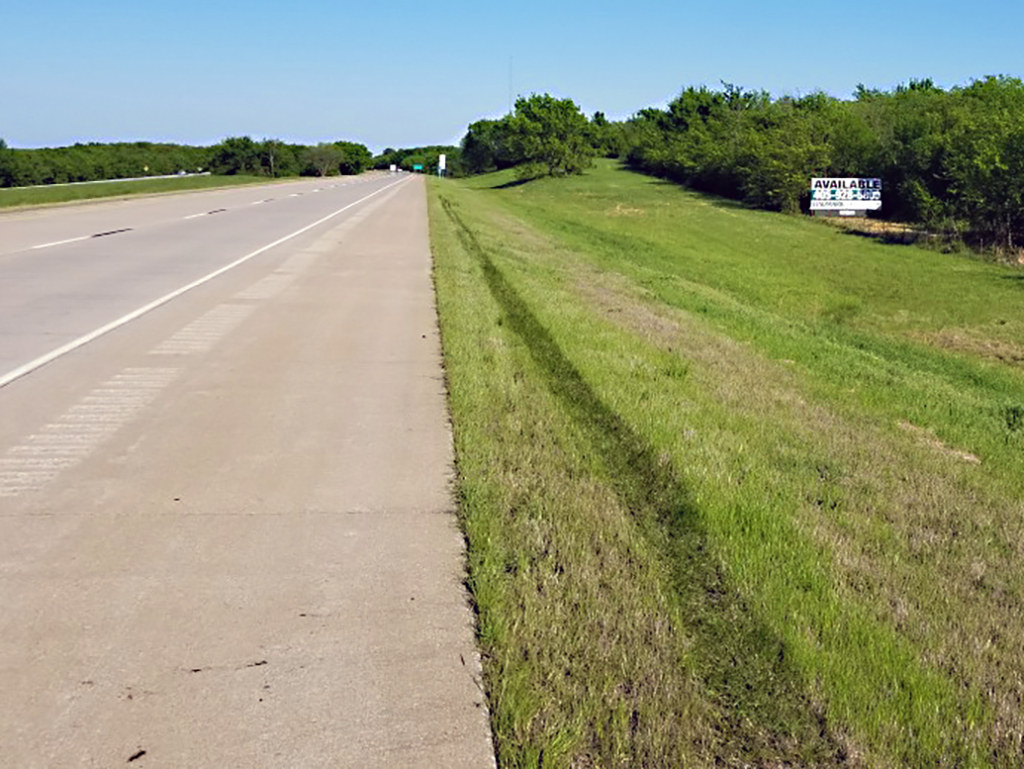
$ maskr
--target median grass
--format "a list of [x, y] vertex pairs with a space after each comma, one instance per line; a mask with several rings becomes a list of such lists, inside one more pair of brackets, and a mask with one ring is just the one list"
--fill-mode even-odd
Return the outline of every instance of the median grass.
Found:
[[478, 612], [480, 641], [499, 760], [503, 766], [865, 765], [1014, 766], [1024, 761], [1024, 461], [1024, 273], [916, 247], [879, 244], [804, 219], [754, 212], [603, 164], [582, 177], [517, 185], [503, 175], [430, 183], [431, 237], [457, 457], [459, 508], [468, 548], [468, 584]]
[[103, 198], [155, 194], [270, 183], [275, 180], [256, 176], [184, 176], [184, 177], [84, 183], [63, 186], [20, 188], [0, 188], [0, 208], [22, 207], [73, 202]]

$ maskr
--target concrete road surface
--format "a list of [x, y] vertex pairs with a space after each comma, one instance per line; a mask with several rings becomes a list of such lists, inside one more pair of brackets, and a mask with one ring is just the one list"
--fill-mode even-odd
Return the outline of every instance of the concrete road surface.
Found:
[[[132, 222], [130, 232], [33, 250], [36, 218], [0, 221], [0, 375], [27, 370], [0, 388], [0, 767], [487, 767], [494, 762], [473, 637], [473, 621], [461, 586], [463, 553], [449, 492], [451, 453], [432, 291], [422, 179], [383, 178], [185, 220], [188, 202], [218, 202], [212, 195], [175, 197], [164, 210], [109, 204], [64, 219], [54, 211], [46, 237], [70, 235], [80, 224]], [[74, 343], [106, 325], [111, 330], [79, 346]], [[69, 351], [41, 365], [48, 352], [70, 344]]]

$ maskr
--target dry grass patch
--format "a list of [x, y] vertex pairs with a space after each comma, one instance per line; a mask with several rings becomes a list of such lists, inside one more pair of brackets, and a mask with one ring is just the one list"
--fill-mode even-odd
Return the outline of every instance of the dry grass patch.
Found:
[[625, 216], [641, 216], [645, 213], [643, 209], [627, 206], [619, 202], [614, 208], [609, 210], [607, 215], [612, 217]]
[[[931, 333], [911, 333], [911, 337], [922, 341], [937, 348], [965, 354], [1014, 366], [1024, 366], [1024, 345], [1007, 340], [994, 337], [990, 334], [982, 334], [973, 329], [944, 329]], [[1012, 332], [1017, 330], [1018, 322]]]
[[901, 421], [897, 424], [900, 428], [918, 437], [922, 444], [930, 447], [936, 451], [947, 456], [953, 457], [969, 463], [978, 464], [981, 460], [976, 456], [970, 453], [952, 448], [948, 446], [935, 436], [933, 432], [925, 428], [919, 427], [905, 421]]

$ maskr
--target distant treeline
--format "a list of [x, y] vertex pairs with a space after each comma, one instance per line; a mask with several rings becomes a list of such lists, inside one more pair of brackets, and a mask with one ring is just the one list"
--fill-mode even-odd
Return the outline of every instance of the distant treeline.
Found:
[[417, 166], [421, 166], [424, 173], [436, 175], [438, 170], [439, 158], [443, 153], [446, 157], [446, 176], [464, 176], [461, 160], [461, 147], [453, 146], [432, 145], [430, 146], [400, 149], [387, 148], [379, 155], [374, 158], [372, 168], [386, 170], [392, 165], [403, 170], [411, 171]]
[[231, 137], [210, 148], [145, 142], [77, 144], [69, 147], [34, 149], [12, 149], [0, 138], [0, 187], [40, 185], [166, 175], [204, 171], [225, 175], [245, 174], [272, 177], [360, 173], [370, 167], [372, 154], [364, 145], [345, 141], [310, 146], [290, 144], [274, 139], [254, 140], [249, 137]]
[[[913, 80], [888, 92], [858, 87], [852, 100], [840, 100], [822, 93], [774, 99], [767, 93], [724, 84], [721, 89], [687, 88], [664, 109], [646, 108], [625, 122], [608, 122], [600, 112], [588, 121], [570, 100], [571, 109], [548, 117], [544, 130], [561, 138], [552, 143], [566, 155], [575, 136], [575, 162], [551, 167], [550, 174], [571, 173], [586, 167], [588, 153], [622, 158], [633, 168], [704, 191], [738, 199], [766, 209], [794, 212], [808, 208], [810, 179], [816, 176], [880, 177], [883, 181], [883, 217], [922, 224], [932, 231], [962, 237], [982, 245], [1016, 248], [1024, 244], [1024, 82], [1013, 77], [987, 77], [962, 87], [943, 90], [929, 80]], [[516, 166], [537, 169], [539, 153], [524, 140], [531, 137], [530, 112], [544, 96], [518, 100], [513, 115], [471, 124], [462, 142], [462, 166], [468, 174]]]

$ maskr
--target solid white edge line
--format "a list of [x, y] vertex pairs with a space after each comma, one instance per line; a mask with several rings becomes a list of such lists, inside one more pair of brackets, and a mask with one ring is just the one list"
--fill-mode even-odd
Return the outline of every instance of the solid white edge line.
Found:
[[246, 255], [111, 322], [5, 374], [0, 379], [0, 389], [34, 371], [157, 308], [229, 271], [263, 253], [333, 218], [347, 210], [406, 180], [401, 180], [387, 185], [335, 211], [328, 215]]
[[73, 238], [34, 246], [30, 247], [34, 250], [46, 248], [50, 247], [79, 241], [88, 239], [92, 236], [80, 236]]
[[201, 217], [207, 215], [206, 212], [201, 212], [203, 213], [199, 213], [183, 217], [183, 219], [187, 220], [196, 218]]

